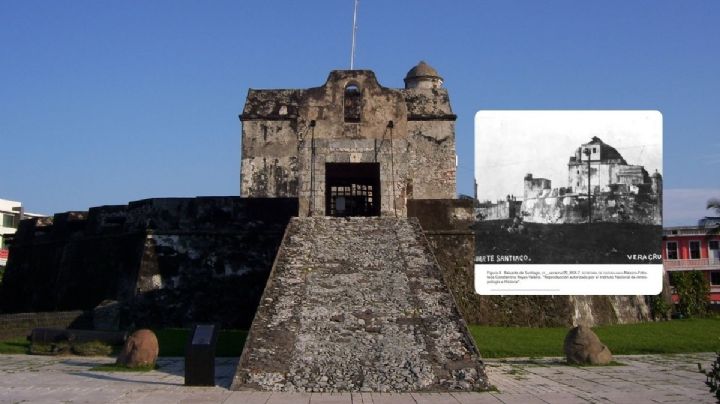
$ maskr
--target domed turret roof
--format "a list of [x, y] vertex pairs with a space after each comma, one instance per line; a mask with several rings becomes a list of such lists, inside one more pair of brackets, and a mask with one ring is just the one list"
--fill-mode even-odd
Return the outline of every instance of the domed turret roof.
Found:
[[436, 78], [443, 79], [440, 77], [438, 72], [424, 61], [420, 61], [416, 66], [409, 70], [404, 80], [415, 78]]
[[597, 136], [593, 136], [590, 142], [584, 145], [599, 145], [601, 149], [600, 152], [601, 160], [620, 160], [624, 163], [625, 161], [621, 154], [613, 147], [605, 143]]

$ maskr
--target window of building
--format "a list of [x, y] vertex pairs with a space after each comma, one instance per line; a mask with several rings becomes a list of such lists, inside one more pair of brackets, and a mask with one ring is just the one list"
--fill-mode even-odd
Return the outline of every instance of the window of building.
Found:
[[690, 241], [689, 243], [690, 255], [690, 259], [700, 259], [701, 257], [701, 250], [700, 252], [701, 245], [700, 241]]
[[713, 250], [717, 250], [720, 249], [720, 241], [716, 240], [713, 240], [709, 241], [709, 249]]
[[361, 118], [362, 96], [361, 92], [358, 86], [350, 83], [345, 89], [344, 96], [344, 121], [347, 123], [359, 123]]
[[3, 227], [12, 228], [17, 228], [18, 223], [17, 219], [15, 215], [7, 214], [3, 214], [3, 219], [2, 224], [3, 222]]
[[712, 271], [710, 274], [710, 281], [711, 285], [716, 286], [720, 286], [720, 271]]
[[380, 216], [380, 163], [326, 163], [326, 215], [331, 216]]
[[666, 246], [667, 258], [668, 259], [678, 259], [678, 253], [677, 242], [667, 242]]

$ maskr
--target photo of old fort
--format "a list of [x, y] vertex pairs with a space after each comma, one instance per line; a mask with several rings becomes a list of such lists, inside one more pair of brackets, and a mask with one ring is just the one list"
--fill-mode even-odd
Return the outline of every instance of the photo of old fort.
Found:
[[[523, 181], [523, 195], [507, 195], [504, 200], [480, 202], [477, 208], [478, 218], [482, 220], [500, 220], [518, 218], [531, 223], [579, 223], [596, 222], [635, 223], [657, 225], [661, 225], [662, 187], [662, 176], [656, 169], [651, 175], [643, 165], [626, 161], [618, 150], [597, 136], [593, 136], [590, 140], [579, 145], [569, 157], [567, 164], [567, 178], [565, 186], [553, 187], [553, 180], [534, 176], [533, 172], [528, 172], [523, 179], [508, 178], [509, 181]], [[562, 164], [556, 161], [548, 161], [541, 164]], [[534, 162], [537, 168], [539, 162]]]

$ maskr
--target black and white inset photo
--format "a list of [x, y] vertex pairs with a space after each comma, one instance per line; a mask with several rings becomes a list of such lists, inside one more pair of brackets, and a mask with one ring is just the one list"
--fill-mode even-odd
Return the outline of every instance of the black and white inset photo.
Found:
[[[555, 263], [624, 263], [634, 260], [627, 257], [641, 255], [652, 259], [660, 247], [662, 207], [662, 116], [658, 111], [479, 111], [475, 118], [475, 156], [476, 210], [479, 252], [528, 255], [530, 262]], [[481, 251], [487, 247], [502, 251]]]

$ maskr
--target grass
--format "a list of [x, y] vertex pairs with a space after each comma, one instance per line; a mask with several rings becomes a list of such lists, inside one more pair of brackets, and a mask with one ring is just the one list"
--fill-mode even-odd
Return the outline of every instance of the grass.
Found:
[[72, 344], [72, 350], [74, 354], [82, 356], [108, 356], [113, 354], [113, 346], [109, 344], [98, 341], [87, 341], [89, 342], [77, 343]]
[[123, 365], [111, 364], [97, 365], [89, 370], [94, 371], [117, 372], [147, 372], [152, 370], [159, 369], [159, 365], [156, 364], [152, 366], [143, 366], [132, 368]]
[[59, 342], [47, 343], [31, 343], [30, 346], [29, 353], [35, 355], [67, 355], [72, 353], [70, 343], [67, 341], [57, 341]]
[[[189, 329], [163, 329], [154, 331], [158, 338], [160, 349], [159, 356], [163, 357], [174, 356], [184, 356], [186, 346], [190, 331]], [[221, 330], [218, 339], [216, 349], [216, 357], [237, 357], [241, 354], [245, 341], [247, 335], [247, 331], [235, 330]]]
[[[613, 354], [660, 354], [702, 352], [712, 352], [720, 350], [720, 319], [686, 319], [661, 322], [605, 326], [597, 327], [593, 329], [601, 340]], [[563, 356], [563, 342], [569, 328], [541, 328], [495, 327], [471, 325], [470, 330], [483, 356], [487, 358], [510, 357], [534, 357]]]
[[[690, 319], [622, 325], [604, 326], [594, 328], [595, 332], [614, 354], [661, 354], [699, 352], [712, 352], [720, 350], [720, 317], [710, 319]], [[563, 356], [563, 340], [569, 328], [560, 327], [548, 328], [494, 327], [471, 325], [470, 330], [484, 358], [515, 357], [536, 357]], [[155, 331], [160, 343], [160, 356], [184, 356], [190, 329], [163, 329]], [[248, 331], [234, 330], [220, 331], [216, 352], [216, 357], [240, 357]], [[17, 354], [28, 353], [30, 344], [23, 338], [0, 341], [0, 354]]]
[[568, 366], [579, 367], [592, 367], [613, 366], [627, 366], [626, 364], [613, 360], [608, 363], [609, 364], [603, 365], [583, 364], [568, 364]]
[[[0, 341], [0, 354], [25, 354], [29, 353], [38, 354], [68, 354], [72, 352], [79, 355], [92, 356], [97, 355], [104, 356], [118, 354], [120, 347], [111, 347], [101, 343], [93, 342], [82, 343], [71, 346], [66, 342], [60, 342], [49, 344], [36, 344], [32, 346], [24, 337]], [[190, 329], [162, 329], [154, 331], [158, 338], [160, 350], [159, 357], [185, 356], [185, 349]], [[248, 331], [236, 330], [221, 330], [216, 349], [216, 357], [237, 357], [241, 354]]]
[[16, 338], [0, 341], [0, 354], [25, 354], [29, 353], [30, 348], [30, 344], [25, 337], [20, 338]]
[[109, 356], [118, 352], [120, 347], [116, 347], [100, 341], [77, 342], [61, 341], [49, 343], [30, 343], [28, 353], [40, 355], [65, 355], [72, 354], [80, 356]]

